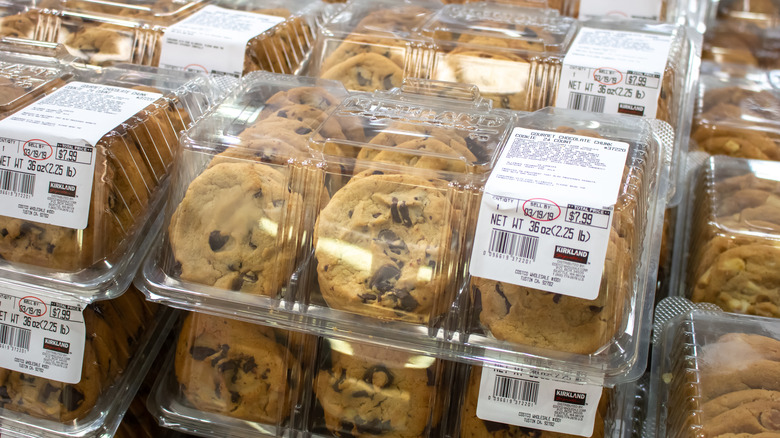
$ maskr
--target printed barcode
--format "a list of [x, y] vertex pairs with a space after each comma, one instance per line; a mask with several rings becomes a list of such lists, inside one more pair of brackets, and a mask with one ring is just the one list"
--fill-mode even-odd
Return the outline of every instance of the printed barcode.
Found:
[[508, 399], [512, 401], [528, 402], [536, 404], [538, 399], [539, 387], [539, 382], [497, 375], [495, 381], [493, 393], [493, 397]]
[[5, 324], [0, 324], [0, 344], [6, 346], [17, 348], [25, 351], [29, 350], [31, 333], [31, 330], [16, 327]]
[[35, 175], [33, 174], [24, 173], [10, 170], [0, 169], [0, 190], [13, 192], [15, 194], [33, 195], [35, 180]]
[[489, 250], [488, 251], [533, 260], [535, 262], [538, 244], [538, 237], [505, 231], [497, 229], [492, 229]]
[[583, 93], [571, 92], [568, 101], [568, 108], [570, 109], [585, 110], [583, 111], [602, 113], [604, 112], [605, 100], [606, 100], [604, 96], [592, 95]]

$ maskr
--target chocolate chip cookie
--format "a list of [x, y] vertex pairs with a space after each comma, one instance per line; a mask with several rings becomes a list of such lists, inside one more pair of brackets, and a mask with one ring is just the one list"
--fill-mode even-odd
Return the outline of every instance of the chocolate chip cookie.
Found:
[[287, 348], [276, 341], [274, 329], [254, 324], [218, 317], [194, 313], [189, 313], [185, 319], [181, 328], [175, 356], [175, 371], [181, 393], [188, 403], [197, 409], [252, 421], [256, 421], [276, 425], [289, 416], [291, 409], [290, 403], [299, 387], [297, 380], [300, 376], [300, 365]]
[[223, 162], [210, 167], [193, 180], [171, 219], [169, 227], [169, 239], [182, 279], [224, 289], [275, 297], [286, 280], [293, 250], [286, 245], [287, 231], [297, 219], [301, 206], [301, 196], [288, 190], [286, 176], [268, 165], [250, 162]]
[[378, 347], [332, 340], [325, 342], [314, 387], [318, 403], [323, 412], [325, 428], [337, 437], [416, 437], [425, 436], [439, 423], [441, 414], [440, 395], [440, 362], [432, 358], [412, 355], [408, 353], [384, 347]]
[[338, 64], [323, 72], [320, 76], [325, 79], [340, 80], [348, 90], [363, 91], [388, 90], [400, 86], [403, 80], [403, 69], [392, 61], [380, 55], [373, 53], [363, 53], [350, 58]]
[[441, 307], [445, 298], [445, 275], [442, 269], [448, 260], [451, 204], [444, 191], [430, 181], [416, 176], [396, 175], [372, 175], [353, 180], [336, 192], [330, 202], [321, 212], [316, 223], [315, 236], [318, 281], [322, 295], [330, 307], [382, 318], [424, 323]]

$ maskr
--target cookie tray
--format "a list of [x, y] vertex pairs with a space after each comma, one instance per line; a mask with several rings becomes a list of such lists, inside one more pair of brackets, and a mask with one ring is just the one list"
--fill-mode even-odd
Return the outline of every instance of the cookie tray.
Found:
[[[714, 311], [712, 307], [698, 308], [680, 297], [672, 297], [661, 302], [657, 311], [665, 317], [656, 322], [657, 335], [654, 343], [650, 393], [650, 412], [645, 436], [673, 437], [753, 431], [776, 432], [769, 415], [762, 417], [757, 405], [763, 405], [764, 413], [770, 412], [777, 403], [777, 380], [770, 377], [777, 367], [777, 343], [780, 338], [779, 328], [773, 319]], [[750, 379], [751, 373], [758, 373], [759, 379]], [[744, 384], [733, 384], [743, 378]], [[745, 422], [735, 420], [741, 417]]]
[[[358, 1], [349, 4], [332, 20], [320, 29], [308, 69], [304, 71], [307, 75], [342, 81], [349, 90], [370, 92], [401, 86], [404, 79], [417, 78], [477, 85], [482, 96], [490, 99], [494, 107], [528, 112], [555, 105], [601, 113], [610, 96], [620, 96], [620, 106], [630, 102], [642, 108], [640, 113], [620, 109], [627, 114], [650, 114], [648, 103], [633, 98], [642, 93], [659, 93], [654, 117], [670, 123], [675, 131], [674, 181], [681, 170], [678, 166], [686, 149], [694, 103], [693, 89], [697, 79], [701, 55], [701, 36], [694, 28], [681, 25], [599, 19], [579, 21], [559, 15], [555, 10], [486, 3], [453, 4], [441, 7], [425, 4], [418, 6], [401, 1], [386, 0], [382, 2]], [[607, 31], [626, 31], [659, 41], [668, 37], [670, 43], [666, 65], [657, 85], [628, 85], [628, 70], [620, 70], [619, 82], [599, 84], [588, 92], [583, 85], [570, 93], [564, 63], [576, 37], [586, 28]], [[678, 202], [682, 195], [673, 191], [672, 206]], [[565, 89], [569, 99], [557, 99]], [[613, 59], [603, 58], [605, 63], [617, 62]], [[648, 68], [643, 63], [633, 69]], [[613, 35], [600, 38], [620, 38]]]
[[5, 436], [20, 437], [94, 437], [113, 436], [134, 396], [161, 348], [175, 322], [178, 311], [160, 305], [156, 313], [139, 342], [138, 347], [127, 366], [121, 374], [99, 397], [95, 405], [85, 417], [66, 424], [0, 408], [0, 432]]
[[780, 163], [769, 161], [713, 156], [698, 152], [689, 157], [689, 188], [678, 215], [677, 228], [681, 231], [676, 238], [674, 253], [671, 294], [702, 302], [712, 302], [727, 311], [765, 316], [780, 316], [778, 299], [769, 294], [762, 292], [762, 288], [773, 289], [777, 281], [774, 262], [780, 237], [774, 212], [779, 187], [778, 174]]
[[38, 18], [34, 38], [44, 41], [62, 43], [70, 53], [83, 62], [95, 65], [108, 65], [121, 62], [218, 73], [236, 76], [255, 70], [267, 70], [282, 73], [297, 72], [306, 59], [318, 25], [341, 7], [320, 2], [267, 0], [260, 3], [244, 1], [203, 1], [197, 0], [172, 3], [168, 0], [147, 0], [129, 5], [93, 1], [75, 2], [54, 0], [44, 6], [38, 4], [34, 11]]
[[[366, 411], [362, 420], [378, 427], [407, 427], [393, 430], [426, 437], [447, 436], [457, 438], [463, 416], [464, 402], [470, 365], [435, 360], [430, 357], [402, 351], [392, 352], [386, 348], [320, 337], [318, 352], [302, 363], [305, 379], [304, 390], [299, 402], [291, 411], [292, 417], [284, 422], [271, 425], [239, 419], [194, 408], [180, 394], [174, 366], [175, 350], [167, 354], [147, 402], [148, 409], [161, 425], [180, 432], [204, 436], [254, 437], [259, 435], [270, 436], [282, 436], [302, 434], [318, 437], [329, 437], [347, 433], [349, 429], [332, 429], [336, 423], [331, 422], [327, 428], [323, 403], [333, 406], [328, 411], [335, 415], [341, 427], [354, 427], [354, 419], [338, 417], [353, 411], [338, 408], [339, 392], [329, 392], [329, 388], [339, 388], [350, 394], [349, 388], [375, 392], [373, 400], [392, 400], [409, 404], [409, 411], [424, 411], [415, 418], [426, 420], [418, 424], [411, 418], [396, 425], [391, 418], [384, 418], [378, 410]], [[627, 438], [638, 434], [638, 409], [642, 403], [643, 395], [635, 383], [629, 382], [605, 391], [606, 401], [604, 412], [603, 436]], [[368, 367], [377, 364], [371, 369], [393, 377], [381, 380], [389, 386], [387, 392], [380, 386], [367, 385], [358, 377], [362, 374], [349, 367]], [[417, 379], [423, 382], [435, 379], [434, 394], [425, 384], [400, 387], [391, 386], [400, 379], [409, 384]], [[345, 377], [339, 370], [346, 370], [346, 379], [331, 385], [331, 380]], [[419, 377], [420, 368], [429, 366]], [[397, 373], [408, 373], [402, 379]]]
[[[85, 219], [68, 222], [49, 218], [59, 208], [61, 217], [70, 211], [65, 207], [50, 207], [45, 213], [35, 212], [41, 201], [25, 210], [25, 220], [3, 216], [0, 269], [5, 281], [20, 285], [28, 284], [87, 299], [107, 298], [120, 293], [129, 285], [134, 268], [150, 244], [164, 200], [167, 183], [167, 171], [176, 149], [178, 132], [184, 128], [218, 98], [206, 75], [180, 72], [161, 72], [155, 69], [131, 66], [96, 69], [79, 67], [62, 48], [52, 44], [21, 40], [5, 39], [0, 42], [3, 70], [9, 73], [0, 117], [6, 130], [19, 129], [20, 114], [27, 114], [45, 96], [72, 93], [84, 93], [80, 99], [86, 99], [96, 89], [143, 96], [157, 96], [153, 102], [137, 114], [111, 116], [124, 121], [102, 134], [91, 171], [89, 160], [82, 163], [76, 151], [68, 157], [58, 143], [57, 150], [64, 154], [53, 158], [40, 143], [30, 143], [40, 151], [25, 164], [24, 157], [17, 160], [25, 165], [24, 172], [32, 182], [48, 174], [58, 188], [48, 202], [64, 202], [86, 196], [89, 203], [71, 206], [71, 211], [82, 212]], [[8, 161], [3, 167], [7, 180], [6, 209], [14, 208], [11, 199], [30, 199], [33, 192], [43, 192], [45, 181], [36, 187], [12, 183], [23, 175]], [[19, 154], [15, 136], [29, 136], [51, 140], [59, 133], [42, 131], [31, 123], [29, 128], [16, 134], [7, 131], [5, 155]], [[85, 176], [92, 172], [99, 175], [80, 183], [72, 178], [82, 171], [72, 165], [74, 159], [84, 167]], [[73, 183], [91, 187], [84, 193], [71, 191]], [[84, 129], [102, 130], [102, 124], [89, 121]], [[32, 213], [42, 219], [28, 220]], [[107, 120], [103, 125], [117, 123]]]
[[690, 149], [720, 155], [727, 155], [741, 158], [780, 161], [780, 123], [778, 119], [780, 112], [780, 77], [773, 71], [748, 66], [734, 65], [720, 65], [706, 60], [702, 65], [700, 78], [697, 91], [697, 104], [694, 111]]
[[[231, 274], [233, 268], [217, 283], [219, 287], [207, 286], [208, 265], [185, 267], [173, 258], [168, 233], [162, 232], [135, 281], [149, 299], [177, 307], [353, 341], [364, 341], [380, 345], [394, 345], [410, 351], [478, 364], [485, 360], [506, 363], [528, 363], [544, 368], [575, 370], [606, 375], [608, 386], [637, 377], [646, 358], [647, 323], [653, 297], [661, 222], [668, 186], [670, 132], [664, 123], [623, 116], [597, 116], [571, 110], [549, 109], [530, 114], [488, 110], [480, 96], [449, 87], [449, 95], [435, 84], [418, 86], [372, 96], [359, 94], [346, 98], [309, 141], [311, 158], [293, 159], [281, 165], [274, 149], [254, 155], [255, 159], [285, 174], [289, 193], [302, 196], [304, 208], [286, 208], [287, 219], [274, 219], [276, 234], [275, 268], [262, 275]], [[494, 165], [495, 155], [513, 126], [550, 131], [565, 127], [569, 133], [588, 128], [608, 139], [626, 141], [634, 148], [637, 177], [642, 183], [639, 207], [629, 293], [620, 306], [620, 333], [591, 354], [575, 354], [494, 340], [479, 331], [470, 314], [472, 296], [467, 279], [471, 235], [485, 174]], [[438, 171], [436, 179], [451, 182], [436, 189], [464, 208], [461, 213], [447, 212], [453, 227], [450, 249], [436, 256], [435, 272], [441, 272], [445, 292], [428, 313], [396, 310], [397, 317], [376, 306], [378, 319], [358, 313], [374, 314], [370, 307], [339, 310], [328, 308], [319, 291], [312, 235], [319, 210], [358, 166], [396, 173], [399, 165], [374, 164], [354, 159], [351, 150], [373, 146], [368, 142], [324, 137], [326, 125], [361, 128], [344, 131], [364, 135], [377, 127], [391, 126], [396, 135], [420, 135], [419, 129], [435, 119], [443, 132], [456, 132], [471, 124], [476, 131], [494, 134], [473, 137], [486, 140], [482, 164], [466, 167], [461, 159], [452, 160], [436, 154], [421, 160], [454, 165], [449, 171]], [[266, 75], [248, 77], [243, 87], [190, 131], [184, 142], [184, 155], [176, 172], [166, 218], [172, 218], [191, 181], [208, 167], [213, 154], [242, 141], [237, 134], [264, 111], [259, 103], [281, 90], [294, 90], [295, 85], [317, 84], [311, 79]], [[427, 170], [404, 168], [410, 185], [417, 185]], [[214, 253], [229, 241], [220, 238], [221, 232], [207, 242]], [[237, 148], [229, 150], [235, 160], [248, 162], [252, 155]], [[453, 104], [463, 109], [460, 117], [452, 112]], [[177, 243], [201, 241], [196, 236]], [[371, 115], [374, 110], [382, 110], [382, 118]], [[279, 284], [278, 289], [269, 289], [263, 284]], [[395, 143], [374, 148], [390, 150]], [[209, 179], [218, 175], [212, 166]], [[330, 94], [339, 89], [328, 84]], [[188, 224], [180, 216], [175, 223]], [[182, 272], [192, 280], [181, 280]], [[179, 253], [188, 257], [198, 252]], [[470, 140], [472, 147], [481, 143]]]

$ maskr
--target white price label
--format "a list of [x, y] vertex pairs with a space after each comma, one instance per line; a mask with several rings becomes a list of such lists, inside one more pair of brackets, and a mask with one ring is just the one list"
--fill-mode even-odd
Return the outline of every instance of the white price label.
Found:
[[606, 16], [623, 18], [653, 20], [658, 20], [661, 18], [662, 6], [662, 0], [648, 0], [629, 2], [622, 0], [580, 0], [579, 13], [579, 19], [585, 19], [595, 17]]
[[556, 102], [557, 107], [567, 108], [601, 113], [638, 115], [652, 118], [656, 117], [658, 102], [669, 51], [671, 46], [671, 35], [667, 35], [589, 28], [585, 27], [581, 29], [564, 59]]
[[570, 134], [515, 128], [486, 184], [479, 213], [470, 267], [471, 275], [590, 300], [598, 296], [609, 237], [611, 222], [629, 147], [627, 143]]
[[86, 333], [83, 315], [83, 305], [76, 301], [61, 299], [56, 300], [13, 292], [1, 292], [0, 297], [0, 367], [65, 383], [78, 383], [81, 379]]
[[0, 215], [82, 230], [87, 226], [95, 165], [98, 154], [94, 146], [104, 135], [161, 97], [161, 94], [125, 88], [78, 82], [71, 82], [47, 96], [0, 121]]
[[159, 66], [169, 68], [202, 71], [209, 73], [229, 75], [240, 77], [243, 71], [248, 41], [282, 22], [285, 18], [223, 8], [213, 5], [208, 5], [192, 15], [166, 29], [162, 42]]
[[597, 410], [602, 393], [603, 378], [601, 384], [586, 383], [583, 375], [517, 367], [492, 365], [483, 367], [477, 406], [477, 417], [483, 420], [509, 424], [523, 427], [588, 437], [592, 435]]

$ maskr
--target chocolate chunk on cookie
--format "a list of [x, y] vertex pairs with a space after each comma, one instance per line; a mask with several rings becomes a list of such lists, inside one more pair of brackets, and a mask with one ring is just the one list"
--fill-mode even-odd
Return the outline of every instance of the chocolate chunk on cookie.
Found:
[[383, 56], [372, 53], [366, 53], [355, 56], [335, 65], [321, 74], [321, 78], [338, 80], [342, 82], [347, 89], [357, 91], [364, 91], [387, 90], [400, 86], [403, 80], [403, 70], [396, 64]]

